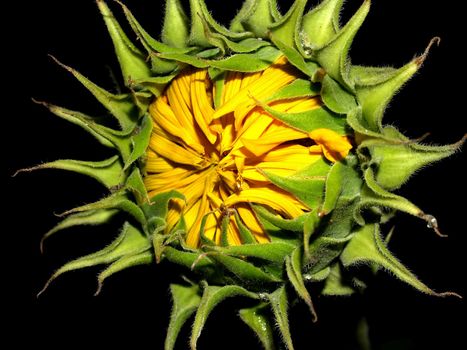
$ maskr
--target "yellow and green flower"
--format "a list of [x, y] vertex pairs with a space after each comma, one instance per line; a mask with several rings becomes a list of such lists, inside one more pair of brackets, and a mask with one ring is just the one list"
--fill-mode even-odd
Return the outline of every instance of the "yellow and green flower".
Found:
[[363, 289], [365, 283], [352, 275], [352, 265], [367, 265], [374, 269], [383, 269], [422, 292], [442, 296], [455, 293], [436, 293], [420, 281], [388, 251], [380, 226], [399, 211], [421, 218], [440, 235], [436, 219], [394, 192], [419, 169], [454, 153], [464, 141], [446, 146], [431, 146], [406, 138], [395, 127], [382, 124], [384, 110], [393, 96], [419, 69], [426, 57], [427, 51], [400, 68], [355, 66], [351, 64], [348, 54], [352, 41], [369, 11], [370, 1], [366, 0], [346, 24], [341, 26], [338, 19], [343, 0], [327, 0], [305, 13], [306, 0], [296, 0], [285, 14], [278, 12], [276, 0], [246, 0], [228, 28], [214, 21], [203, 0], [189, 0], [189, 17], [178, 0], [166, 0], [161, 40], [155, 39], [143, 29], [125, 5], [119, 3], [138, 41], [138, 47], [128, 38], [104, 1], [96, 0], [112, 39], [127, 89], [125, 94], [112, 94], [92, 82], [75, 70], [57, 61], [90, 91], [114, 118], [114, 122], [102, 123], [83, 113], [44, 103], [51, 112], [85, 129], [104, 146], [115, 150], [115, 155], [99, 162], [59, 160], [29, 169], [56, 168], [77, 172], [94, 178], [108, 189], [108, 195], [101, 200], [69, 210], [64, 220], [46, 234], [45, 238], [71, 226], [104, 224], [122, 211], [128, 218], [116, 240], [102, 250], [67, 263], [55, 272], [46, 285], [65, 272], [102, 264], [107, 266], [98, 276], [99, 292], [106, 278], [126, 268], [165, 260], [186, 267], [186, 283], [170, 285], [174, 305], [168, 328], [165, 349], [173, 349], [178, 333], [189, 318], [194, 315], [190, 346], [194, 349], [210, 312], [227, 297], [242, 296], [254, 300], [255, 306], [239, 310], [239, 316], [258, 336], [265, 349], [274, 349], [273, 329], [276, 325], [286, 348], [293, 349], [287, 314], [289, 300], [301, 299], [308, 305], [313, 317], [317, 317], [309, 291], [323, 295], [347, 295]]

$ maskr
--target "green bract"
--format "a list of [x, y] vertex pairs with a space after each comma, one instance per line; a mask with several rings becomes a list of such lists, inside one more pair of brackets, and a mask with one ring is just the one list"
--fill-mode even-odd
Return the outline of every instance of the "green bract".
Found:
[[[132, 219], [125, 223], [117, 239], [102, 250], [70, 262], [56, 271], [46, 285], [64, 272], [101, 264], [107, 267], [98, 275], [99, 292], [105, 279], [128, 267], [167, 260], [186, 267], [191, 283], [170, 285], [174, 304], [164, 349], [172, 349], [182, 326], [194, 314], [190, 345], [193, 350], [210, 313], [225, 298], [240, 296], [253, 299], [257, 305], [239, 311], [239, 316], [258, 336], [265, 349], [274, 349], [273, 329], [277, 326], [286, 348], [293, 349], [287, 314], [288, 301], [296, 297], [306, 302], [315, 320], [316, 314], [308, 289], [313, 289], [324, 295], [347, 295], [365, 287], [361, 281], [352, 277], [350, 267], [363, 264], [384, 269], [424, 293], [441, 296], [454, 293], [436, 293], [420, 281], [388, 251], [379, 227], [399, 211], [421, 218], [438, 232], [436, 220], [405, 198], [393, 193], [417, 171], [428, 164], [449, 156], [458, 150], [463, 141], [447, 146], [428, 146], [407, 138], [392, 126], [383, 126], [383, 112], [393, 96], [418, 70], [426, 57], [426, 52], [400, 68], [352, 66], [348, 54], [351, 44], [370, 8], [370, 1], [366, 0], [350, 20], [342, 26], [337, 19], [344, 0], [326, 0], [305, 14], [306, 0], [296, 0], [285, 14], [278, 12], [276, 0], [246, 0], [228, 28], [214, 21], [203, 0], [189, 0], [190, 16], [186, 14], [179, 0], [166, 0], [164, 23], [160, 42], [149, 35], [123, 4], [119, 3], [139, 42], [137, 46], [127, 37], [105, 2], [98, 0], [97, 4], [110, 34], [127, 88], [127, 93], [115, 95], [104, 90], [73, 69], [56, 61], [86, 87], [118, 122], [119, 129], [112, 129], [79, 112], [40, 102], [54, 114], [83, 128], [95, 137], [103, 146], [115, 149], [115, 156], [99, 162], [59, 160], [25, 170], [52, 168], [74, 171], [94, 178], [108, 189], [109, 195], [96, 202], [72, 209], [64, 213], [65, 218], [43, 237], [49, 237], [59, 231], [77, 225], [98, 225], [108, 222], [119, 211], [125, 212]], [[183, 221], [168, 234], [164, 233], [169, 204], [173, 198], [184, 199], [180, 193], [172, 190], [149, 199], [143, 182], [145, 152], [148, 147], [152, 126], [148, 110], [149, 105], [186, 66], [207, 68], [213, 82], [220, 84], [223, 71], [255, 72], [264, 70], [282, 55], [302, 73], [304, 78], [298, 79], [260, 105], [275, 118], [297, 129], [308, 132], [318, 128], [328, 128], [342, 135], [352, 134], [356, 147], [344, 160], [331, 165], [324, 160], [292, 176], [284, 177], [265, 172], [265, 176], [278, 187], [291, 193], [313, 210], [293, 220], [282, 219], [260, 205], [254, 205], [255, 211], [270, 238], [270, 243], [258, 244], [247, 227], [243, 227], [238, 219], [244, 245], [228, 246], [226, 241], [219, 247], [203, 236], [200, 249], [187, 248], [184, 241], [185, 228]], [[313, 111], [291, 114], [278, 112], [265, 104], [278, 99], [321, 95], [324, 106]]]

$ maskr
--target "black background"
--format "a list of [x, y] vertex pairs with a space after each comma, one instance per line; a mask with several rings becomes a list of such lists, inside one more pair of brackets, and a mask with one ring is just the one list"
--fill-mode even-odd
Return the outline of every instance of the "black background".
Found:
[[[153, 266], [130, 269], [109, 279], [99, 297], [93, 297], [97, 269], [76, 272], [59, 278], [39, 300], [35, 295], [52, 272], [66, 261], [102, 247], [115, 236], [120, 222], [101, 228], [80, 228], [64, 231], [46, 243], [44, 256], [38, 250], [40, 237], [58, 221], [54, 214], [99, 198], [106, 192], [90, 179], [60, 171], [42, 171], [10, 178], [16, 169], [59, 158], [102, 159], [110, 154], [81, 130], [53, 116], [43, 108], [31, 102], [31, 97], [93, 114], [103, 113], [102, 109], [72, 77], [52, 62], [46, 54], [52, 54], [106, 88], [113, 88], [110, 70], [118, 72], [110, 41], [93, 0], [44, 1], [17, 2], [4, 8], [2, 56], [3, 88], [10, 90], [2, 100], [2, 157], [6, 158], [5, 203], [2, 225], [3, 290], [9, 294], [3, 299], [8, 331], [17, 349], [26, 342], [33, 342], [33, 347], [66, 348], [122, 347], [162, 349], [170, 309], [168, 283], [177, 279], [175, 270], [167, 266]], [[462, 44], [462, 12], [443, 2], [394, 0], [390, 2], [375, 0], [370, 13], [352, 48], [352, 59], [355, 64], [400, 66], [422, 52], [432, 36], [439, 35], [442, 39], [440, 47], [433, 49], [422, 70], [393, 101], [384, 121], [396, 125], [412, 138], [431, 131], [429, 142], [442, 144], [458, 141], [465, 132], [465, 59], [459, 51]], [[292, 306], [290, 315], [297, 349], [352, 349], [353, 315], [367, 313], [375, 349], [411, 349], [434, 348], [453, 349], [465, 347], [465, 302], [452, 298], [442, 299], [423, 295], [382, 273], [371, 282], [365, 298], [316, 298], [320, 321], [315, 326], [303, 306]], [[435, 215], [448, 239], [440, 239], [420, 221], [402, 214], [395, 220], [396, 230], [389, 248], [426, 283], [437, 291], [452, 290], [467, 296], [463, 283], [465, 279], [464, 174], [465, 156], [456, 155], [422, 171], [399, 191], [427, 212]], [[231, 309], [233, 302], [227, 302], [213, 313], [199, 342], [199, 349], [224, 349], [249, 348], [257, 342]], [[160, 31], [162, 1], [127, 0], [126, 3], [151, 34]], [[220, 3], [212, 0], [207, 2], [216, 18], [222, 20], [232, 17], [239, 5], [234, 1]], [[349, 0], [343, 13], [343, 20], [347, 20], [361, 2]], [[179, 349], [187, 349], [188, 326], [178, 343]], [[279, 1], [284, 12], [288, 7], [287, 1]], [[15, 23], [5, 24], [10, 17]]]

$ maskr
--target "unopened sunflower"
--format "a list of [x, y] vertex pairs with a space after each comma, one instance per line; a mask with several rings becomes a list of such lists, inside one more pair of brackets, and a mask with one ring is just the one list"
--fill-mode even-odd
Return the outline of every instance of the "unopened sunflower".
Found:
[[107, 109], [118, 124], [116, 128], [76, 111], [44, 103], [53, 113], [87, 130], [104, 146], [115, 150], [115, 156], [99, 162], [60, 160], [35, 167], [65, 169], [91, 176], [108, 188], [109, 195], [99, 201], [69, 210], [65, 219], [46, 234], [45, 239], [58, 231], [76, 225], [96, 225], [108, 222], [116, 213], [125, 212], [128, 218], [116, 240], [102, 250], [67, 263], [56, 272], [45, 286], [64, 272], [101, 264], [107, 267], [98, 275], [99, 292], [106, 277], [129, 267], [164, 260], [186, 267], [186, 283], [170, 285], [174, 304], [164, 349], [172, 349], [182, 325], [194, 314], [190, 346], [194, 349], [208, 316], [215, 306], [226, 298], [240, 296], [254, 299], [255, 306], [239, 310], [240, 317], [258, 336], [265, 349], [274, 348], [273, 328], [276, 324], [285, 347], [293, 349], [287, 316], [288, 301], [299, 298], [307, 304], [313, 316], [317, 318], [309, 290], [324, 295], [347, 295], [365, 287], [363, 281], [352, 276], [350, 267], [363, 264], [383, 269], [422, 292], [441, 296], [455, 293], [436, 293], [420, 281], [388, 251], [379, 226], [399, 211], [421, 218], [440, 235], [436, 220], [408, 200], [394, 193], [416, 171], [455, 152], [462, 142], [446, 146], [428, 146], [407, 138], [394, 127], [382, 125], [383, 112], [393, 95], [422, 65], [427, 52], [400, 68], [363, 67], [350, 64], [348, 53], [353, 39], [369, 11], [371, 1], [365, 1], [349, 21], [341, 27], [338, 19], [343, 0], [326, 0], [305, 14], [306, 0], [296, 0], [285, 14], [279, 13], [275, 0], [246, 0], [228, 28], [213, 19], [203, 0], [189, 0], [189, 18], [178, 0], [167, 0], [161, 40], [157, 40], [145, 31], [124, 4], [120, 5], [138, 40], [138, 48], [126, 35], [103, 0], [97, 2], [112, 39], [127, 89], [127, 93], [115, 95], [104, 90], [73, 69], [59, 63], [79, 80]]

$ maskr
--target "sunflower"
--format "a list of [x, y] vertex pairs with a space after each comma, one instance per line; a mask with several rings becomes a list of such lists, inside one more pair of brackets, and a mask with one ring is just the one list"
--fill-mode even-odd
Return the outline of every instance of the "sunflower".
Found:
[[202, 0], [189, 0], [191, 16], [187, 16], [180, 0], [167, 0], [161, 40], [157, 40], [145, 31], [125, 5], [120, 5], [139, 42], [137, 47], [127, 36], [104, 1], [98, 0], [97, 4], [110, 34], [127, 89], [125, 93], [113, 94], [99, 87], [77, 71], [57, 61], [90, 91], [115, 120], [105, 124], [83, 113], [42, 102], [52, 113], [85, 129], [104, 146], [115, 150], [116, 155], [99, 162], [60, 160], [24, 170], [55, 168], [77, 172], [94, 178], [108, 189], [108, 195], [101, 200], [66, 211], [64, 220], [45, 235], [44, 239], [63, 229], [77, 225], [104, 224], [122, 211], [128, 218], [117, 238], [102, 250], [69, 262], [57, 270], [45, 286], [64, 272], [101, 264], [108, 265], [98, 276], [99, 292], [106, 278], [129, 267], [165, 260], [186, 268], [185, 281], [171, 285], [174, 306], [168, 328], [165, 349], [173, 348], [180, 330], [191, 315], [195, 314], [190, 345], [193, 350], [210, 313], [217, 304], [229, 297], [242, 296], [253, 300], [254, 306], [239, 310], [239, 316], [258, 336], [265, 349], [273, 349], [275, 340], [271, 332], [275, 322], [287, 349], [293, 349], [287, 314], [288, 300], [300, 299], [306, 303], [316, 321], [317, 316], [309, 291], [310, 287], [322, 295], [347, 295], [363, 289], [366, 285], [352, 274], [351, 266], [366, 264], [375, 269], [382, 268], [422, 292], [437, 296], [456, 295], [450, 292], [438, 293], [426, 286], [391, 254], [381, 233], [381, 224], [386, 223], [399, 211], [419, 217], [439, 234], [436, 219], [394, 192], [423, 166], [447, 157], [459, 149], [463, 141], [447, 146], [430, 146], [407, 138], [395, 128], [382, 123], [384, 109], [397, 91], [421, 66], [435, 37], [425, 52], [400, 68], [352, 66], [348, 57], [349, 47], [370, 9], [370, 1], [365, 1], [351, 19], [341, 27], [338, 19], [343, 0], [327, 0], [305, 13], [306, 0], [296, 0], [285, 14], [280, 14], [275, 0], [246, 0], [228, 28], [216, 22]]

